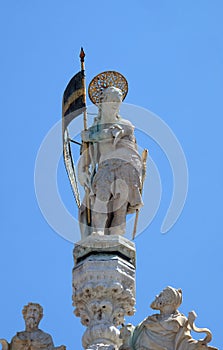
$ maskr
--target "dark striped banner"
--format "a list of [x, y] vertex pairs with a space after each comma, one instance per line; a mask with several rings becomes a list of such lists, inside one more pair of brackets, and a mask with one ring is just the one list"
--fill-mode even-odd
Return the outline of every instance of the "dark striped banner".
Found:
[[70, 122], [75, 118], [82, 113], [86, 107], [86, 104], [82, 101], [84, 101], [84, 94], [85, 94], [83, 81], [84, 79], [84, 71], [80, 71], [74, 76], [72, 78], [68, 84], [64, 92], [63, 97], [62, 111], [63, 123], [63, 130], [65, 130]]

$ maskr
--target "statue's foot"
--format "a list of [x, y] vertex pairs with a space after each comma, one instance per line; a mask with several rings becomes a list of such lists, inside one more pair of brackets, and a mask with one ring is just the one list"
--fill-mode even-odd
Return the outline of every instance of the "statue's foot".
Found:
[[109, 235], [122, 235], [122, 237], [125, 233], [125, 229], [122, 228], [121, 225], [120, 226], [112, 227], [109, 228]]
[[92, 232], [92, 235], [98, 236], [97, 235], [103, 236], [104, 235], [104, 231], [102, 230], [95, 230]]

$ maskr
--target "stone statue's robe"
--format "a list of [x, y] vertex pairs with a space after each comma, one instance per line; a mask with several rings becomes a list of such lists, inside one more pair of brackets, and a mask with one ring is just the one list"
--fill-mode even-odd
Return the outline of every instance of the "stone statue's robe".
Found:
[[[92, 214], [103, 213], [108, 213], [108, 218], [107, 223], [104, 228], [108, 229], [112, 226], [116, 226], [116, 231], [120, 234], [125, 234], [125, 218], [127, 214], [133, 213], [143, 206], [141, 191], [142, 161], [137, 149], [134, 133], [134, 126], [128, 121], [120, 117], [112, 123], [103, 123], [97, 122], [91, 127], [87, 131], [86, 141], [92, 143], [89, 148], [91, 157], [91, 165], [95, 164], [95, 171], [92, 181], [90, 195]], [[91, 234], [90, 229], [86, 224], [86, 204], [84, 198], [79, 214], [79, 219], [82, 237], [86, 237], [87, 235]], [[79, 162], [79, 169], [85, 170], [85, 154], [83, 154]], [[112, 127], [120, 126], [121, 130], [117, 129], [117, 138], [112, 135]], [[121, 209], [122, 206], [124, 213], [118, 213], [115, 220], [113, 217], [117, 209]], [[119, 233], [118, 229], [118, 225], [121, 229]], [[120, 221], [117, 221], [117, 216]], [[99, 203], [99, 206], [95, 203]]]
[[196, 349], [197, 345], [197, 341], [192, 338], [189, 331], [187, 324], [187, 318], [183, 315], [178, 312], [173, 315], [170, 315], [166, 317], [160, 316], [160, 314], [156, 314], [148, 317], [140, 324], [135, 329], [133, 334], [132, 343], [132, 348], [135, 350], [192, 350]]
[[36, 330], [32, 332], [25, 331], [19, 332], [13, 337], [10, 346], [10, 350], [40, 350], [38, 349], [45, 350], [53, 350], [54, 348], [52, 337], [48, 334], [39, 329]]

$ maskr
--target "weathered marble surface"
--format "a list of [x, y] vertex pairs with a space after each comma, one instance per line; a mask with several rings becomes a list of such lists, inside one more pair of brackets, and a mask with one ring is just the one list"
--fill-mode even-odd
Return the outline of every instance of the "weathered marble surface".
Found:
[[113, 252], [120, 255], [124, 257], [126, 261], [129, 261], [135, 268], [136, 264], [136, 257], [135, 244], [131, 241], [122, 236], [115, 235], [107, 236], [103, 236], [96, 234], [91, 235], [87, 237], [88, 238], [83, 239], [75, 244], [75, 246], [73, 254], [75, 265], [80, 261], [84, 259], [91, 254], [104, 253], [109, 254]]
[[133, 260], [135, 264], [135, 251], [134, 244], [123, 237], [117, 236], [108, 236], [92, 235], [75, 245], [74, 252], [75, 266], [73, 270], [73, 304], [75, 307], [75, 315], [81, 318], [81, 323], [87, 327], [82, 339], [84, 349], [108, 349], [112, 348], [117, 349], [121, 344], [120, 333], [117, 327], [124, 323], [124, 315], [133, 315], [135, 311], [135, 268]]
[[[188, 318], [178, 311], [177, 309], [182, 302], [182, 291], [171, 287], [167, 287], [159, 294], [151, 304], [151, 308], [160, 311], [160, 313], [149, 316], [136, 327], [130, 324], [126, 325], [121, 329], [120, 336], [123, 341], [123, 343], [119, 350], [206, 350], [218, 350], [208, 344], [212, 339], [211, 331], [206, 328], [198, 328], [193, 324], [196, 317], [195, 312], [190, 312]], [[206, 333], [206, 337], [201, 340], [196, 340], [192, 338], [191, 333], [192, 330], [199, 333]]]
[[0, 339], [0, 344], [2, 344], [2, 350], [40, 350], [38, 349], [45, 350], [66, 350], [66, 347], [64, 346], [55, 347], [51, 336], [38, 328], [40, 322], [43, 316], [43, 311], [42, 307], [38, 304], [34, 303], [30, 303], [24, 307], [22, 312], [25, 322], [25, 327], [26, 325], [25, 331], [18, 332], [12, 339], [9, 344], [5, 339]]
[[86, 189], [90, 190], [90, 201], [91, 217], [92, 221], [90, 227], [86, 224], [86, 202], [84, 198], [80, 211], [80, 226], [83, 238], [89, 235], [93, 232], [100, 234], [115, 235], [124, 235], [126, 228], [126, 217], [127, 213], [133, 213], [143, 205], [141, 195], [142, 161], [137, 149], [134, 133], [134, 126], [127, 120], [120, 117], [119, 110], [123, 98], [121, 89], [113, 87], [107, 87], [102, 93], [102, 101], [99, 106], [99, 111], [94, 123], [88, 130], [82, 132], [82, 140], [89, 144], [88, 153], [88, 157], [84, 151], [80, 159], [78, 167], [78, 176], [80, 184]]

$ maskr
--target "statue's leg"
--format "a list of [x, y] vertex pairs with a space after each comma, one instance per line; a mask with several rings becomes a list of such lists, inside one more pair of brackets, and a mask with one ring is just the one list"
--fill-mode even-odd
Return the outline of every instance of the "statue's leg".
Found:
[[108, 205], [110, 194], [109, 195], [108, 192], [106, 197], [104, 194], [103, 199], [101, 195], [100, 198], [96, 195], [93, 206], [92, 214], [93, 234], [94, 232], [102, 235], [105, 234], [105, 230], [106, 224], [108, 217]]
[[92, 216], [93, 229], [93, 233], [98, 233], [96, 234], [104, 235], [104, 232], [107, 219], [107, 214], [94, 212]]
[[117, 235], [124, 235], [126, 230], [126, 223], [127, 207], [127, 203], [124, 203], [122, 206], [115, 211], [113, 213], [113, 217], [109, 231], [110, 234], [112, 235], [116, 234]]
[[106, 171], [104, 174], [104, 169], [102, 169], [97, 172], [92, 184], [92, 192], [94, 193], [94, 197], [92, 199], [92, 216], [93, 232], [100, 234], [107, 234], [107, 223], [109, 215], [107, 214], [111, 214], [112, 208], [110, 208], [111, 196], [112, 198], [111, 189], [111, 184], [110, 179], [107, 179], [109, 169], [106, 169]]

